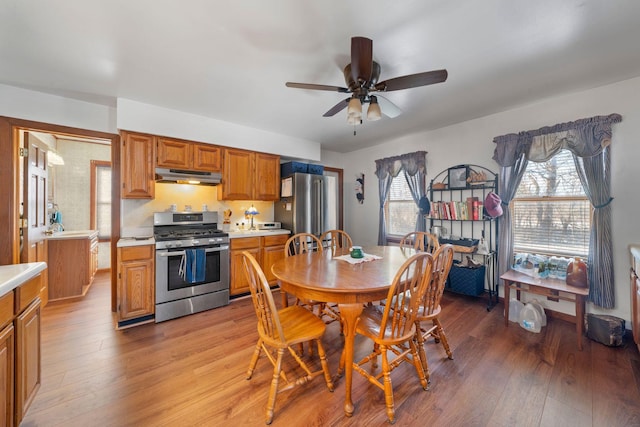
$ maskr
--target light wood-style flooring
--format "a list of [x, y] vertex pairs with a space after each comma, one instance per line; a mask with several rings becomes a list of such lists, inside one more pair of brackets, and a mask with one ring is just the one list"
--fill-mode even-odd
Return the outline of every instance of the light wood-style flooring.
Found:
[[[251, 381], [244, 378], [257, 337], [255, 316], [250, 299], [235, 300], [228, 306], [158, 324], [149, 324], [116, 332], [109, 302], [109, 275], [101, 272], [84, 300], [51, 303], [42, 312], [42, 385], [21, 426], [264, 426], [264, 411], [273, 367], [262, 357]], [[640, 426], [640, 355], [631, 342], [621, 348], [610, 348], [584, 338], [584, 351], [577, 351], [574, 324], [553, 318], [540, 334], [528, 332], [513, 323], [505, 329], [501, 304], [488, 313], [485, 300], [445, 293], [442, 318], [455, 358], [449, 361], [441, 347], [430, 340], [426, 347], [431, 369], [431, 390], [423, 391], [409, 363], [392, 372], [397, 426]], [[338, 382], [334, 393], [328, 391], [321, 376], [302, 387], [278, 395], [273, 426], [386, 426], [383, 392], [354, 372], [354, 417], [344, 417], [344, 378]], [[324, 340], [332, 372], [336, 372], [343, 341], [336, 323], [329, 325]], [[357, 337], [356, 356], [369, 351], [371, 343]]]

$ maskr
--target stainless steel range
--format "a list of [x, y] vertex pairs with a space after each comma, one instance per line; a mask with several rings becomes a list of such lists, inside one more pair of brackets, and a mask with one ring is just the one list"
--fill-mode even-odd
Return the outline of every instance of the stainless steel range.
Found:
[[[229, 236], [217, 228], [218, 212], [154, 212], [154, 235], [156, 242], [156, 294], [155, 321], [160, 322], [229, 304]], [[200, 270], [196, 272], [187, 270], [185, 275], [185, 262], [187, 260], [197, 260], [197, 264], [189, 264]]]

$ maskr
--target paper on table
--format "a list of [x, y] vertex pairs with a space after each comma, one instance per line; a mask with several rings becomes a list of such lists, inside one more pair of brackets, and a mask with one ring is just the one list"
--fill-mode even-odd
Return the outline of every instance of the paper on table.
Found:
[[361, 258], [352, 258], [349, 254], [335, 257], [334, 259], [338, 259], [346, 261], [350, 263], [351, 264], [356, 264], [370, 261], [374, 260], [381, 259], [381, 257], [376, 255], [363, 253], [363, 257]]

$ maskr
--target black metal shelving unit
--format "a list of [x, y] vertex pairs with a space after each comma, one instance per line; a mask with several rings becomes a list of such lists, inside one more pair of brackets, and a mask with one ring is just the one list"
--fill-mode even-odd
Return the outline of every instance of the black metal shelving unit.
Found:
[[[476, 252], [457, 252], [457, 257], [462, 261], [466, 255], [485, 265], [484, 290], [488, 295], [487, 311], [491, 310], [498, 302], [498, 273], [497, 244], [498, 232], [497, 221], [486, 214], [485, 209], [478, 209], [477, 219], [473, 219], [473, 209], [466, 199], [475, 198], [483, 204], [489, 192], [497, 192], [498, 180], [498, 175], [492, 171], [479, 165], [465, 164], [450, 167], [440, 172], [431, 180], [429, 190], [431, 205], [431, 211], [428, 217], [431, 231], [435, 225], [447, 228], [450, 239], [484, 239], [488, 249], [488, 254], [480, 254]], [[470, 181], [472, 175], [476, 177], [483, 174], [486, 179], [479, 181]], [[474, 291], [470, 293], [460, 292], [470, 295], [475, 295]], [[445, 207], [445, 203], [449, 204], [449, 210]], [[448, 286], [448, 290], [456, 291]], [[450, 212], [456, 210], [456, 215]]]

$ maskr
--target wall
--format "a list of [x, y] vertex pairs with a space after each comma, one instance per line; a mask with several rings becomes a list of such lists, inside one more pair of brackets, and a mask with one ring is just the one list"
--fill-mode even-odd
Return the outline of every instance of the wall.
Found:
[[[54, 201], [62, 215], [62, 222], [66, 230], [86, 230], [91, 229], [90, 222], [91, 182], [91, 160], [111, 161], [111, 146], [107, 145], [82, 142], [72, 140], [58, 139], [57, 144], [57, 152], [64, 160], [65, 164], [61, 166], [55, 166], [54, 193]], [[106, 269], [111, 267], [110, 246], [109, 242], [99, 243], [98, 269]]]
[[205, 117], [170, 109], [155, 106], [126, 99], [119, 98], [117, 105], [117, 120], [118, 128], [122, 130], [129, 130], [147, 133], [246, 149], [261, 152], [284, 155], [290, 158], [298, 158], [312, 160], [320, 160], [320, 145], [315, 142], [265, 131]]
[[9, 117], [46, 123], [104, 132], [117, 133], [116, 112], [114, 107], [106, 105], [91, 103], [11, 86], [0, 84], [0, 115]]
[[[636, 215], [640, 208], [640, 199], [637, 195], [637, 165], [640, 158], [640, 145], [637, 141], [640, 130], [640, 78], [636, 78], [603, 87], [550, 99], [534, 104], [435, 130], [397, 139], [377, 146], [342, 155], [346, 183], [359, 172], [365, 172], [365, 202], [361, 205], [356, 202], [352, 190], [345, 183], [345, 228], [357, 243], [362, 245], [377, 244], [378, 208], [377, 179], [374, 174], [376, 159], [421, 150], [427, 151], [428, 181], [441, 171], [453, 165], [468, 163], [479, 164], [497, 172], [498, 166], [492, 159], [494, 145], [492, 141], [495, 136], [513, 132], [537, 129], [541, 127], [593, 116], [620, 113], [624, 120], [614, 126], [612, 148], [612, 193], [615, 199], [612, 204], [612, 215], [616, 308], [605, 313], [624, 318], [629, 326], [630, 312], [629, 264], [628, 245], [640, 242], [640, 228]], [[571, 313], [573, 308], [565, 305], [558, 305], [553, 308]], [[604, 312], [588, 303], [587, 312]], [[326, 153], [326, 158], [335, 160], [334, 153]], [[550, 308], [552, 303], [545, 301], [544, 305]]]
[[191, 205], [194, 211], [202, 211], [203, 204], [207, 204], [208, 211], [218, 211], [219, 225], [221, 227], [224, 210], [228, 209], [232, 211], [231, 221], [233, 230], [236, 224], [244, 222], [247, 228], [249, 221], [244, 216], [244, 212], [253, 203], [260, 214], [255, 216], [254, 222], [262, 222], [273, 221], [273, 202], [245, 201], [217, 201], [217, 187], [166, 183], [155, 183], [155, 199], [151, 200], [141, 199], [143, 200], [127, 199], [123, 200], [121, 216], [123, 225], [122, 232], [122, 237], [141, 236], [147, 236], [153, 234], [153, 213], [168, 210], [172, 204], [176, 204], [179, 211], [184, 210], [185, 205]]

